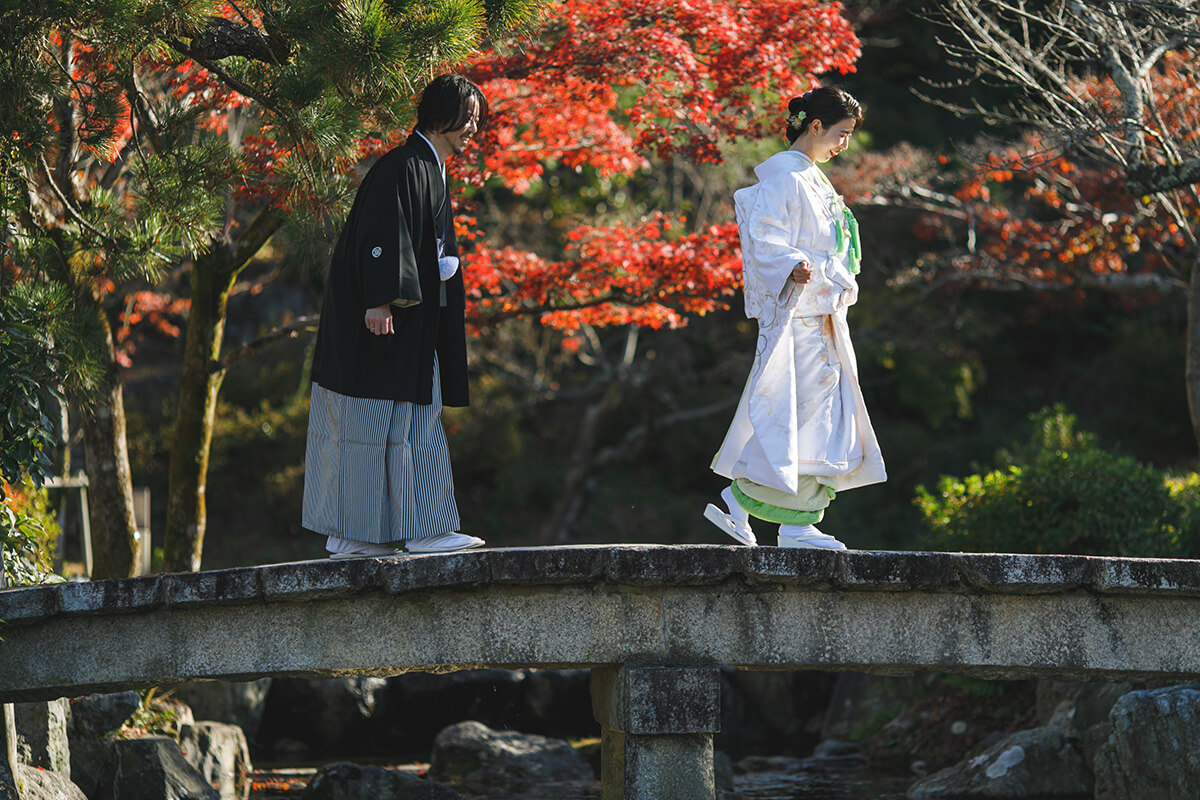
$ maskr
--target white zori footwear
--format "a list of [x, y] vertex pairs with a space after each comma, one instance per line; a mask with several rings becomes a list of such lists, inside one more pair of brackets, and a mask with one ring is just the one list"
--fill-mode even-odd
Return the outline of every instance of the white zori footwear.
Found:
[[336, 559], [382, 557], [400, 555], [401, 551], [391, 546], [361, 542], [330, 535], [327, 539], [326, 548], [330, 558]]
[[485, 544], [484, 540], [480, 538], [455, 532], [449, 532], [441, 534], [404, 542], [406, 550], [411, 553], [443, 553], [479, 547]]
[[721, 491], [721, 498], [730, 512], [724, 513], [715, 504], [708, 504], [704, 511], [704, 517], [739, 543], [748, 546], [757, 546], [757, 541], [749, 522], [749, 514], [737, 502], [729, 486]]
[[778, 547], [845, 550], [846, 546], [835, 538], [820, 531], [812, 524], [805, 525], [783, 524], [779, 527]]

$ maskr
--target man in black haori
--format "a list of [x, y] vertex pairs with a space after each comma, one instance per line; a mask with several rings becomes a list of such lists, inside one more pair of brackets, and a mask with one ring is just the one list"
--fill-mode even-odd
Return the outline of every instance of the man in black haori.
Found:
[[399, 545], [411, 552], [446, 552], [480, 546], [484, 540], [461, 533], [441, 409], [469, 404], [464, 316], [465, 297], [445, 170], [445, 159], [462, 152], [487, 116], [487, 102], [479, 88], [461, 75], [441, 75], [426, 87], [418, 104], [416, 129], [405, 144], [388, 152], [366, 173], [334, 250], [326, 280], [313, 368], [302, 525], [327, 537], [326, 548], [334, 558], [397, 554]]

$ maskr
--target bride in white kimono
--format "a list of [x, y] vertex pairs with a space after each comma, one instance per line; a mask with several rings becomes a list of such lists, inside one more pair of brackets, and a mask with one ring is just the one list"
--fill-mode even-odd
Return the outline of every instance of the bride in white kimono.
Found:
[[818, 165], [843, 152], [862, 121], [861, 106], [850, 94], [835, 88], [818, 88], [790, 101], [787, 134], [791, 147], [772, 156], [754, 169], [760, 183], [734, 193], [742, 249], [746, 315], [757, 320], [759, 328], [754, 363], [730, 429], [711, 467], [733, 483], [720, 493], [727, 511], [709, 504], [704, 516], [742, 544], [757, 545], [749, 517], [779, 524], [779, 546], [842, 549], [846, 545], [815, 527], [836, 492], [886, 480], [882, 456], [864, 404], [847, 321], [847, 308], [857, 300], [860, 250], [857, 223]]

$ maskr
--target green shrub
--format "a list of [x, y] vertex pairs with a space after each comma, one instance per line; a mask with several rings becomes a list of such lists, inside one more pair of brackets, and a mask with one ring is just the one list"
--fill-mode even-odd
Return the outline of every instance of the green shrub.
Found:
[[45, 489], [37, 488], [28, 477], [15, 487], [0, 480], [0, 547], [3, 553], [3, 569], [8, 586], [35, 584], [57, 579], [52, 573], [54, 548], [59, 534], [59, 526], [48, 509]]
[[915, 502], [928, 529], [923, 545], [929, 548], [955, 551], [1051, 553], [1169, 557], [1190, 554], [1200, 519], [1200, 480], [1172, 478], [1127, 456], [1101, 449], [1093, 435], [1075, 431], [1075, 418], [1057, 406], [1033, 414], [1034, 432], [1027, 445], [997, 455], [1001, 467], [985, 474], [941, 478], [935, 494], [918, 485]]

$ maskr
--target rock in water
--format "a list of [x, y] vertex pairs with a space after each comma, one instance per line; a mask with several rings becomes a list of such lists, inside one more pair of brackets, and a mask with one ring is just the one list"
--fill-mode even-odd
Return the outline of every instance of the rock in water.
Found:
[[220, 800], [220, 795], [184, 758], [177, 742], [170, 737], [154, 736], [137, 739], [113, 740], [111, 744], [111, 757], [99, 782], [97, 793], [92, 800], [125, 800], [135, 798], [142, 800]]
[[272, 678], [266, 678], [248, 682], [207, 681], [178, 684], [171, 688], [172, 695], [190, 706], [197, 720], [214, 721], [238, 725], [251, 740], [257, 736]]
[[141, 705], [141, 695], [133, 691], [105, 694], [93, 694], [71, 700], [69, 731], [71, 738], [100, 738], [119, 729]]
[[1193, 686], [1179, 686], [1147, 691], [1130, 692], [1119, 699], [1110, 711], [1111, 734], [1098, 750], [1094, 762], [1097, 800], [1194, 800], [1200, 796], [1200, 688]]
[[536, 783], [563, 781], [592, 780], [592, 771], [584, 759], [566, 741], [540, 736], [493, 730], [478, 722], [468, 721], [448, 727], [436, 736], [431, 762], [430, 775], [435, 779], [461, 785], [470, 791], [478, 792], [496, 789], [518, 791]]
[[88, 800], [81, 789], [60, 773], [32, 767], [22, 764], [17, 767], [18, 778], [21, 784], [20, 800]]
[[1041, 800], [1086, 800], [1091, 798], [1091, 779], [1078, 752], [1060, 731], [1049, 728], [1036, 728], [1007, 736], [979, 755], [920, 780], [911, 786], [905, 796], [910, 800], [967, 800], [974, 798], [997, 800], [1004, 798], [1037, 798]]
[[70, 757], [67, 727], [71, 704], [65, 697], [49, 702], [14, 703], [18, 758], [24, 763], [32, 767], [62, 773], [64, 777], [70, 779]]
[[248, 774], [252, 769], [246, 738], [241, 728], [234, 725], [203, 720], [180, 728], [180, 747], [185, 758], [199, 773], [207, 781], [219, 790], [222, 800], [239, 800], [249, 794]]
[[322, 768], [305, 789], [302, 800], [361, 800], [365, 798], [395, 800], [463, 800], [462, 795], [446, 786], [431, 780], [424, 780], [402, 772], [378, 767], [367, 767], [349, 763], [335, 763]]

